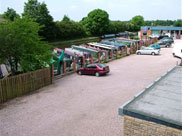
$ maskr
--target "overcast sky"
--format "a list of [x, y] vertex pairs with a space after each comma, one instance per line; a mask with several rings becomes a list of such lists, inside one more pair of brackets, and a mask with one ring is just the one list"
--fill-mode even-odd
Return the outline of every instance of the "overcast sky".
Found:
[[[42, 2], [44, 1], [47, 5], [48, 9], [53, 17], [55, 21], [60, 20], [62, 19], [64, 15], [68, 15], [72, 20], [79, 21], [84, 17], [91, 11], [98, 8], [102, 9], [108, 12], [110, 20], [118, 20], [125, 21], [130, 20], [133, 16], [137, 15], [141, 15], [143, 16], [145, 20], [154, 20], [158, 19], [163, 20], [168, 20], [166, 19], [173, 20], [182, 19], [182, 0], [39, 0], [37, 1]], [[7, 10], [7, 7], [13, 8], [17, 13], [21, 14], [23, 11], [24, 6], [24, 2], [26, 2], [29, 0], [0, 0], [0, 14], [5, 13], [3, 12]]]

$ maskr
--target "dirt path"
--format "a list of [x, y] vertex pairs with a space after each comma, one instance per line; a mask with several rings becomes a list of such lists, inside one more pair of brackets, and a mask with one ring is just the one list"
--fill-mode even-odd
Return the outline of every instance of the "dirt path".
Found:
[[134, 97], [134, 95], [144, 89], [148, 85], [163, 74], [169, 69], [175, 66], [178, 59], [172, 57], [172, 48], [162, 48], [160, 56], [142, 55], [133, 55], [108, 63], [112, 72], [106, 76], [101, 77], [89, 76], [80, 76], [76, 74], [71, 75], [58, 80], [54, 84], [39, 90], [37, 93], [19, 98], [13, 100], [1, 106], [0, 113], [0, 136], [122, 136], [122, 117], [118, 115], [118, 108], [124, 103]]

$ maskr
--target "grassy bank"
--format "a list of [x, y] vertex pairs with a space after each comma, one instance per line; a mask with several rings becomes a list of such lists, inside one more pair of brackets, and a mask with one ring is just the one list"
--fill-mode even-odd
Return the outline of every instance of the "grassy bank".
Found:
[[85, 38], [81, 38], [69, 40], [63, 40], [51, 42], [49, 42], [49, 44], [55, 47], [62, 48], [60, 49], [71, 47], [71, 45], [77, 45], [86, 43], [91, 42], [95, 42], [100, 41], [100, 38], [98, 37], [87, 37]]

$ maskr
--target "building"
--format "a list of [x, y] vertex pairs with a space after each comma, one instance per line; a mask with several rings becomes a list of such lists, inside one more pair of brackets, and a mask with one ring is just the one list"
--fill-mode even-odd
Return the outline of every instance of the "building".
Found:
[[152, 35], [162, 35], [169, 34], [170, 36], [174, 36], [176, 38], [182, 38], [178, 36], [181, 36], [182, 27], [165, 27], [161, 26], [157, 27], [147, 26], [142, 26], [140, 31], [140, 35], [141, 39], [150, 37]]
[[171, 70], [160, 78], [156, 80], [153, 84], [149, 85], [145, 90], [138, 94], [137, 94], [133, 100], [128, 102], [119, 108], [119, 115], [123, 116], [124, 118], [124, 136], [182, 136], [182, 68], [181, 66], [177, 66]]

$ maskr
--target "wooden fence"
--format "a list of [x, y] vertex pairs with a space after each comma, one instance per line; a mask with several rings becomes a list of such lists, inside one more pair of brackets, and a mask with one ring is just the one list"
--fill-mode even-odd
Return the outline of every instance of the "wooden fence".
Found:
[[51, 68], [46, 68], [31, 72], [30, 72], [23, 74], [22, 74], [15, 76], [9, 77], [2, 79], [0, 79], [0, 103], [6, 102], [6, 101], [16, 97], [18, 97], [28, 93], [36, 90], [40, 88], [48, 85], [52, 83], [51, 70]]

